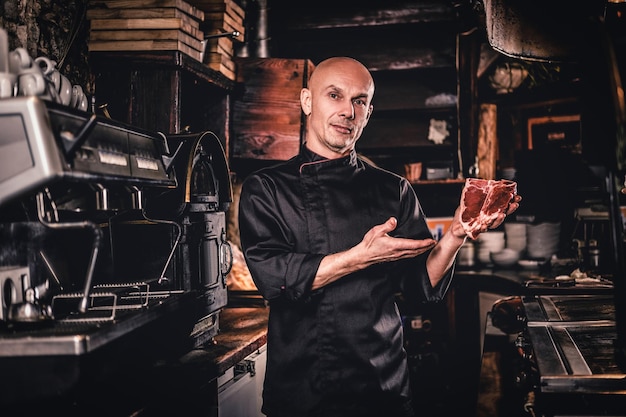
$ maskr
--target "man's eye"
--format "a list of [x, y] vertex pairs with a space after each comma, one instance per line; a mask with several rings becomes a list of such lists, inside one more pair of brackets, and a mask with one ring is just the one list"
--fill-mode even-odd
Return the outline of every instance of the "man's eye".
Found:
[[359, 106], [363, 106], [365, 105], [365, 101], [361, 99], [358, 99], [354, 100], [354, 103]]
[[338, 98], [338, 94], [334, 93], [330, 93], [329, 96], [329, 97], [333, 99], [337, 99]]

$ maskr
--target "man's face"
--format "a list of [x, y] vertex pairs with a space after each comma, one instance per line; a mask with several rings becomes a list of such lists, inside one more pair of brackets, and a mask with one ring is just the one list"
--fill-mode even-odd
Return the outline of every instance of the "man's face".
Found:
[[312, 151], [329, 158], [337, 158], [348, 154], [354, 147], [369, 119], [372, 110], [371, 101], [374, 90], [373, 81], [367, 69], [355, 62], [347, 60], [341, 60], [328, 65], [318, 67], [313, 75], [308, 89], [303, 89], [301, 99], [303, 111], [309, 116], [307, 130], [307, 145]]

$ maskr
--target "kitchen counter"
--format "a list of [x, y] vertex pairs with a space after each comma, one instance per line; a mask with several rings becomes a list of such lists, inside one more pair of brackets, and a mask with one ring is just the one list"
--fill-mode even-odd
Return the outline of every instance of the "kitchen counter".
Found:
[[192, 349], [178, 358], [158, 364], [153, 370], [154, 378], [151, 382], [151, 402], [132, 415], [146, 417], [176, 415], [212, 415], [217, 405], [218, 377], [266, 344], [267, 323], [270, 309], [266, 307], [237, 307], [235, 308], [225, 308], [220, 312], [219, 321], [220, 330], [213, 343], [201, 348]]
[[550, 268], [524, 269], [518, 266], [508, 268], [486, 267], [480, 265], [474, 268], [457, 268], [450, 290], [446, 298], [447, 314], [444, 323], [449, 332], [448, 355], [447, 359], [453, 372], [452, 391], [458, 403], [465, 405], [464, 412], [474, 409], [477, 399], [482, 360], [486, 349], [491, 350], [494, 343], [507, 343], [510, 337], [492, 326], [490, 313], [495, 302], [509, 297], [526, 296], [541, 294], [561, 294], [612, 293], [612, 286], [604, 284], [581, 284], [570, 281], [554, 280], [559, 275], [568, 275], [575, 269], [575, 265], [557, 265]]
[[219, 319], [220, 329], [212, 344], [204, 348], [192, 350], [180, 358], [176, 364], [168, 366], [180, 367], [183, 372], [188, 368], [193, 369], [194, 373], [199, 372], [203, 374], [202, 378], [207, 379], [215, 378], [261, 347], [266, 344], [267, 322], [270, 308], [258, 307], [240, 307], [238, 308], [226, 308], [221, 311]]
[[492, 267], [460, 268], [455, 269], [455, 280], [453, 284], [457, 287], [470, 287], [480, 291], [510, 295], [524, 295], [550, 292], [569, 293], [586, 293], [590, 291], [606, 293], [612, 293], [612, 283], [605, 281], [596, 283], [592, 282], [588, 283], [554, 280], [558, 275], [569, 275], [576, 267], [572, 265], [554, 266], [549, 270], [539, 269], [524, 269], [519, 267], [503, 268]]
[[[223, 308], [219, 316], [219, 332], [211, 343], [201, 348], [189, 349], [182, 346], [164, 356], [153, 354], [161, 350], [156, 347], [145, 351], [145, 358], [155, 358], [132, 364], [124, 358], [124, 350], [114, 353], [105, 353], [91, 359], [87, 356], [81, 364], [81, 369], [85, 375], [92, 375], [91, 369], [101, 363], [123, 363], [121, 367], [109, 367], [78, 383], [76, 389], [64, 396], [39, 398], [35, 392], [31, 393], [32, 398], [25, 407], [23, 402], [17, 405], [15, 410], [7, 410], [11, 415], [24, 417], [46, 414], [82, 417], [86, 415], [108, 417], [148, 417], [186, 415], [208, 416], [215, 415], [218, 390], [217, 379], [227, 371], [266, 344], [266, 333], [269, 308], [265, 307]], [[162, 335], [143, 341], [148, 344], [167, 343]], [[60, 372], [48, 367], [49, 372], [56, 378], [61, 378]], [[49, 366], [63, 367], [62, 362], [58, 361]], [[34, 362], [35, 366], [42, 367], [41, 362]]]

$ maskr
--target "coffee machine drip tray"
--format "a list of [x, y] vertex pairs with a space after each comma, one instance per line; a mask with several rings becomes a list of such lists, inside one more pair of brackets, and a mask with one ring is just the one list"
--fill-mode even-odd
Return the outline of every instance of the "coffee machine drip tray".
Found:
[[79, 312], [78, 305], [83, 297], [82, 293], [66, 293], [55, 296], [52, 301], [50, 318], [42, 317], [36, 320], [9, 322], [0, 331], [0, 358], [68, 356], [79, 356], [86, 355], [125, 337], [135, 332], [154, 331], [155, 322], [165, 330], [168, 322], [176, 322], [183, 331], [180, 340], [184, 340], [191, 330], [194, 322], [191, 310], [188, 306], [193, 304], [192, 293], [162, 288], [157, 282], [141, 282], [116, 285], [95, 285], [89, 296], [89, 308], [84, 312]]

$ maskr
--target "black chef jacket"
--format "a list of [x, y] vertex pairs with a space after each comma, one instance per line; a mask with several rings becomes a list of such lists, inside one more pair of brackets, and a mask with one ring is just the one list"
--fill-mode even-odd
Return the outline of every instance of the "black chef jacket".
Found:
[[260, 292], [269, 303], [270, 310], [267, 345], [268, 358], [263, 398], [263, 412], [271, 416], [364, 416], [379, 406], [386, 410], [385, 416], [391, 416], [388, 406], [405, 403], [410, 396], [406, 354], [404, 350], [401, 318], [394, 299], [400, 290], [409, 300], [440, 300], [449, 286], [452, 271], [433, 289], [430, 284], [425, 266], [426, 254], [412, 259], [375, 265], [340, 279], [316, 291], [310, 289], [323, 256], [345, 250], [358, 244], [368, 230], [393, 216], [398, 219], [398, 227], [390, 235], [420, 239], [431, 237], [418, 200], [409, 182], [402, 177], [371, 165], [356, 156], [356, 151], [341, 159], [328, 160], [302, 147], [300, 154], [290, 160], [252, 174], [244, 181], [240, 198], [239, 221], [242, 247], [253, 278]]

